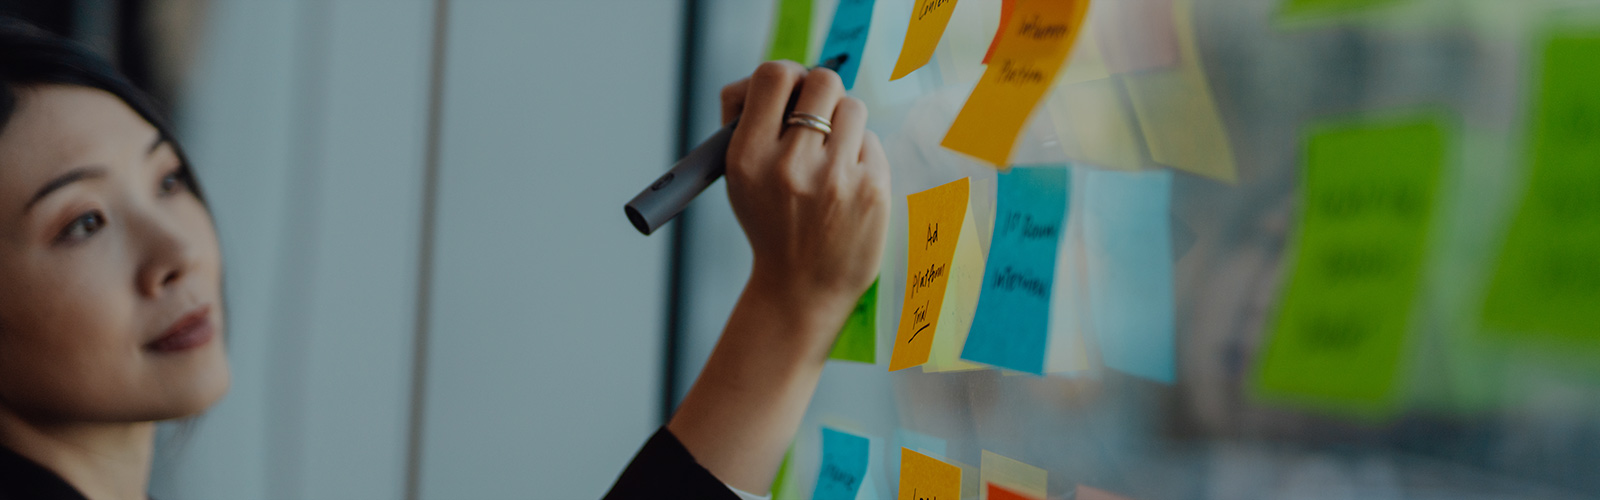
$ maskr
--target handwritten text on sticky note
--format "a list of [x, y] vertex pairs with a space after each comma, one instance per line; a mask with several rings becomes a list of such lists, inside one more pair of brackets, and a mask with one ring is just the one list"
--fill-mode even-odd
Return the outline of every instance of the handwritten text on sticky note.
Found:
[[915, 0], [902, 49], [891, 75], [890, 80], [896, 80], [927, 64], [931, 58], [949, 22], [951, 15], [955, 9], [958, 0]]
[[1077, 37], [1089, 0], [1016, 0], [1016, 5], [987, 68], [941, 144], [949, 149], [967, 154], [996, 166], [1006, 166], [1017, 138], [1032, 112], [1051, 88]]
[[862, 485], [867, 470], [870, 447], [870, 439], [825, 427], [822, 431], [823, 458], [817, 482], [813, 492], [813, 500], [855, 500]]
[[1043, 375], [1044, 371], [1058, 246], [1065, 229], [1070, 171], [1063, 167], [1017, 167], [998, 175], [997, 216], [976, 315], [962, 354], [963, 359], [1024, 372]]
[[907, 197], [909, 232], [905, 297], [889, 368], [892, 371], [919, 365], [927, 361], [943, 305], [952, 265], [968, 209], [969, 179], [964, 178]]
[[1258, 391], [1264, 396], [1350, 413], [1373, 414], [1389, 408], [1395, 395], [1395, 382], [1421, 282], [1438, 181], [1446, 155], [1445, 127], [1437, 116], [1427, 115], [1396, 120], [1362, 121], [1325, 125], [1311, 134], [1306, 143], [1303, 203], [1287, 290], [1258, 367]]

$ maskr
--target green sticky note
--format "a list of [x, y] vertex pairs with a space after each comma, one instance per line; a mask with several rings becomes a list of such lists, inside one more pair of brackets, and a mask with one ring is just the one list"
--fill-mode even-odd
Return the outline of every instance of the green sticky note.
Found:
[[1527, 186], [1497, 261], [1482, 313], [1484, 326], [1493, 331], [1534, 336], [1550, 340], [1594, 344], [1600, 342], [1600, 143], [1595, 134], [1600, 131], [1600, 31], [1592, 29], [1579, 33], [1556, 33], [1543, 45], [1543, 63], [1532, 112]]
[[790, 460], [793, 450], [793, 442], [786, 451], [776, 475], [769, 490], [772, 500], [791, 500], [795, 495], [790, 494], [785, 488], [787, 484], [787, 479], [790, 468]]
[[877, 298], [878, 294], [878, 283], [876, 280], [859, 299], [852, 313], [841, 330], [829, 356], [831, 359], [869, 363], [875, 363]]
[[1382, 5], [1397, 3], [1401, 0], [1286, 0], [1281, 7], [1283, 16], [1295, 16], [1325, 14], [1337, 14], [1361, 10]]
[[777, 0], [776, 13], [774, 20], [773, 37], [766, 60], [789, 60], [806, 64], [808, 60], [809, 39], [813, 9], [811, 0]]
[[1316, 128], [1307, 141], [1300, 222], [1295, 237], [1287, 290], [1258, 366], [1256, 390], [1260, 397], [1356, 416], [1378, 416], [1393, 408], [1406, 339], [1410, 331], [1413, 306], [1418, 299], [1440, 177], [1447, 151], [1446, 130], [1439, 116], [1428, 115], [1392, 120], [1347, 122]]

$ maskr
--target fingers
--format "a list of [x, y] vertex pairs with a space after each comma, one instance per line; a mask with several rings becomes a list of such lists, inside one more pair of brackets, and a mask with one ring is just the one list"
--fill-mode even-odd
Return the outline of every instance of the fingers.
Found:
[[864, 174], [875, 190], [886, 200], [891, 187], [890, 183], [891, 179], [889, 164], [878, 136], [870, 130], [864, 133], [859, 155], [859, 161]]
[[751, 78], [747, 77], [723, 87], [720, 92], [721, 110], [721, 123], [725, 125], [741, 115]]
[[[799, 96], [795, 103], [794, 112], [810, 114], [830, 120], [839, 101], [845, 94], [842, 82], [838, 74], [825, 68], [816, 68], [805, 75]], [[829, 134], [801, 126], [789, 126], [783, 131], [784, 141], [792, 151], [814, 150], [820, 147]]]
[[769, 140], [780, 136], [790, 97], [797, 85], [807, 73], [805, 67], [790, 61], [773, 61], [764, 63], [757, 68], [750, 78], [740, 117], [741, 122], [736, 131], [736, 135], [744, 135], [761, 140]]
[[852, 165], [860, 162], [862, 142], [866, 131], [867, 108], [861, 100], [847, 96], [838, 101], [831, 118], [833, 131], [825, 143], [829, 158], [833, 159], [838, 164], [847, 164]]

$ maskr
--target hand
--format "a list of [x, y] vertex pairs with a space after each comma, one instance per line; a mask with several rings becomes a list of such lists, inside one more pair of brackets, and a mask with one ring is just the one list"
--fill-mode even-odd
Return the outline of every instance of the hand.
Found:
[[[722, 116], [725, 123], [737, 116], [741, 120], [727, 152], [727, 182], [731, 203], [755, 255], [749, 292], [768, 293], [787, 304], [816, 307], [829, 314], [836, 313], [840, 322], [877, 276], [888, 222], [889, 168], [877, 135], [866, 129], [867, 111], [862, 101], [846, 95], [838, 74], [828, 69], [809, 70], [791, 61], [763, 63], [751, 76], [722, 89]], [[830, 118], [833, 133], [829, 134], [801, 126], [785, 126], [791, 100], [795, 111]]]
[[[770, 483], [817, 387], [831, 343], [856, 301], [877, 275], [887, 225], [889, 169], [877, 137], [865, 129], [866, 109], [860, 101], [846, 96], [836, 73], [825, 69], [808, 71], [793, 62], [769, 62], [759, 67], [751, 77], [723, 88], [723, 119], [741, 118], [729, 148], [727, 178], [731, 202], [755, 254], [751, 280], [730, 317], [722, 337], [668, 426], [702, 466], [726, 483], [746, 491], [762, 493]], [[791, 96], [796, 95], [793, 110], [831, 118], [831, 135], [801, 126], [784, 127]]]

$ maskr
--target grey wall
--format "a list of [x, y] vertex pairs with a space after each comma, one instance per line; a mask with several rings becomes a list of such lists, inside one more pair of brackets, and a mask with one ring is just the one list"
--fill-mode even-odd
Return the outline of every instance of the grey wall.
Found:
[[[151, 492], [163, 499], [568, 498], [598, 497], [658, 422], [667, 235], [640, 238], [620, 214], [619, 204], [672, 160], [682, 4], [652, 0], [449, 0], [443, 40], [435, 40], [436, 0], [212, 0], [200, 58], [179, 107], [180, 130], [214, 206], [226, 259], [234, 388], [222, 403], [196, 422], [163, 430]], [[430, 140], [438, 141], [436, 204], [426, 204]], [[438, 103], [429, 101], [432, 72], [443, 71]], [[623, 37], [595, 37], [600, 18]], [[430, 103], [439, 106], [437, 136], [430, 135]], [[439, 68], [431, 57], [436, 41], [447, 48]], [[434, 238], [424, 241], [423, 221], [431, 213]], [[432, 267], [432, 288], [421, 290], [424, 269]], [[431, 320], [418, 332], [419, 305]], [[408, 478], [408, 459], [414, 458], [420, 474]]]

